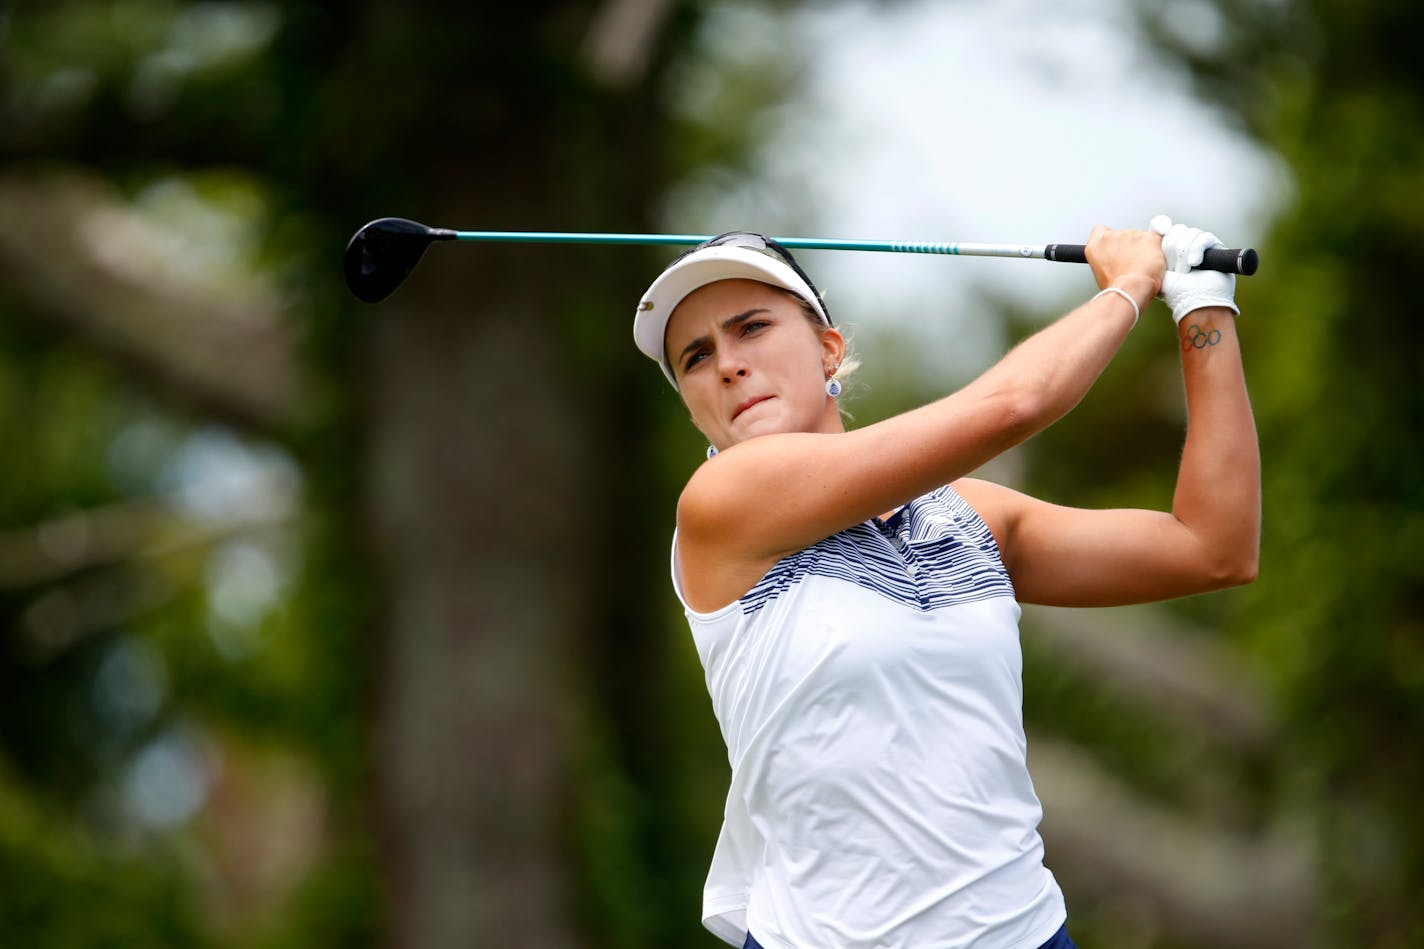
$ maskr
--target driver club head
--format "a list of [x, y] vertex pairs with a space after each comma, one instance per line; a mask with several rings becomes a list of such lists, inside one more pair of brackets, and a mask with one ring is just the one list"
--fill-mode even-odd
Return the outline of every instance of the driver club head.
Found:
[[344, 272], [347, 286], [357, 298], [367, 303], [376, 303], [390, 295], [412, 271], [431, 242], [456, 239], [454, 230], [433, 228], [408, 219], [389, 217], [372, 221], [357, 231], [350, 241], [344, 255]]

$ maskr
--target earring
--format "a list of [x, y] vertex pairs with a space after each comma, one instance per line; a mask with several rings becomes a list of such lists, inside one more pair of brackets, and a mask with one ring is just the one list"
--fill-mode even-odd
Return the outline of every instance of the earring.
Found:
[[833, 376], [827, 379], [825, 386], [826, 394], [832, 398], [837, 398], [843, 390], [843, 385]]
[[718, 450], [715, 446], [709, 445], [706, 452], [707, 459], [710, 460], [718, 454]]

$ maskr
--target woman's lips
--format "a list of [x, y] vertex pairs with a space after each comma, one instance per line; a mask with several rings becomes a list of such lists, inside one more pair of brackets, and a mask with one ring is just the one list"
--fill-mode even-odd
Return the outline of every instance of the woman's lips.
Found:
[[756, 404], [771, 398], [769, 395], [760, 395], [748, 399], [737, 406], [732, 415], [733, 421], [745, 411]]

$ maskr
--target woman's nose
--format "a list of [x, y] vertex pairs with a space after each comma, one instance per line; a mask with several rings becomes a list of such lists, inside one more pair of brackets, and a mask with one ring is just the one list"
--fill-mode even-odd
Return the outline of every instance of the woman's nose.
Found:
[[733, 347], [724, 347], [718, 352], [719, 370], [724, 382], [731, 382], [734, 378], [745, 377], [747, 373], [747, 368], [744, 361], [739, 356]]

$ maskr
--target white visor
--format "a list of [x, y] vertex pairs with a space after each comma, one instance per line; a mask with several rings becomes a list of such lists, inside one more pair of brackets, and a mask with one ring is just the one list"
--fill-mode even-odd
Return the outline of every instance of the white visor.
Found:
[[677, 384], [666, 358], [664, 344], [666, 328], [672, 313], [685, 297], [701, 287], [725, 279], [752, 279], [787, 290], [808, 303], [827, 326], [830, 322], [816, 293], [797, 271], [768, 252], [732, 244], [722, 244], [695, 250], [676, 260], [658, 276], [645, 293], [635, 313], [634, 338], [638, 349], [656, 362], [676, 390]]

